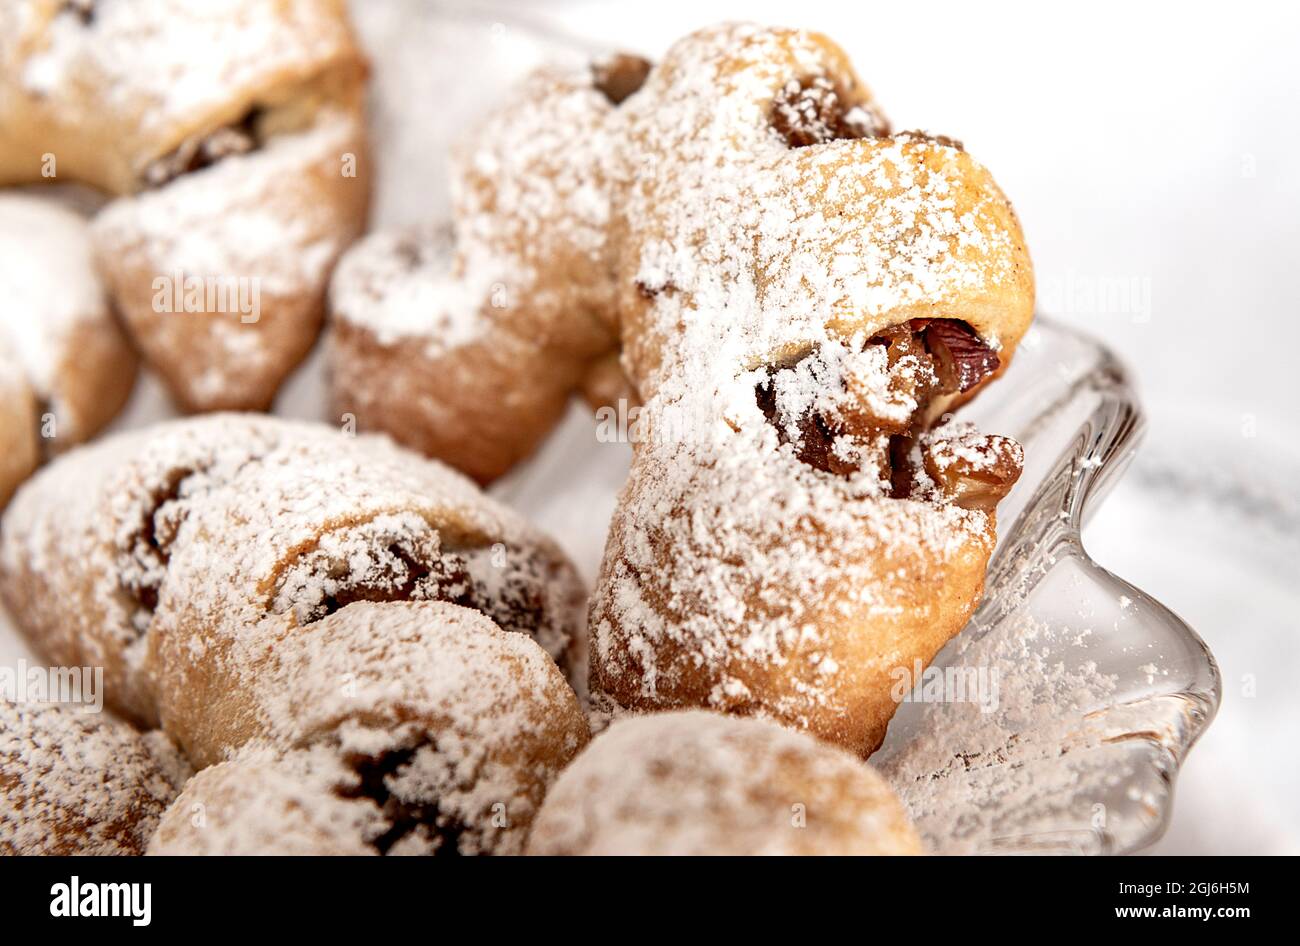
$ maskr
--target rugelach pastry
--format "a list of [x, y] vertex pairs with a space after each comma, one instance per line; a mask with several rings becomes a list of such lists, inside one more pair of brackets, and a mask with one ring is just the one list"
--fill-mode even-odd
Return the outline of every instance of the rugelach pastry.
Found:
[[156, 731], [142, 734], [127, 724], [103, 714], [87, 712], [88, 707], [54, 704], [18, 704], [0, 700], [0, 855], [142, 855], [162, 815], [190, 774], [188, 766], [167, 737]]
[[[588, 726], [560, 664], [580, 676], [571, 661], [580, 627], [582, 590], [572, 566], [553, 543], [457, 473], [379, 440], [266, 417], [218, 414], [111, 437], [60, 458], [23, 486], [0, 524], [0, 593], [17, 624], [51, 665], [102, 667], [108, 707], [146, 729], [160, 726], [197, 770], [226, 763], [267, 772], [266, 791], [274, 793], [284, 772], [301, 774], [300, 792], [317, 794], [326, 813], [345, 802], [360, 826], [345, 842], [381, 853], [518, 853], [546, 784], [587, 740]], [[298, 828], [286, 821], [281, 835], [263, 836], [247, 818], [234, 823], [219, 816], [243, 803], [275, 805], [261, 796], [229, 798], [215, 772], [188, 790], [159, 845], [162, 850], [269, 851]], [[184, 805], [212, 790], [219, 804], [213, 819], [186, 835]], [[235, 780], [248, 793], [259, 784], [252, 776]]]
[[763, 855], [909, 855], [922, 853], [920, 841], [888, 784], [873, 770], [848, 753], [773, 723], [692, 710], [640, 716], [617, 721], [591, 743], [558, 778], [532, 828], [528, 853], [536, 855], [746, 856]]
[[92, 225], [95, 255], [134, 344], [162, 376], [180, 407], [189, 411], [268, 408], [281, 382], [311, 348], [321, 323], [326, 283], [336, 257], [362, 231], [368, 202], [368, 165], [362, 105], [366, 67], [356, 48], [341, 0], [225, 0], [13, 0], [0, 7], [0, 186], [70, 181], [95, 188], [111, 198]]
[[96, 271], [89, 224], [75, 212], [45, 198], [0, 191], [0, 342], [0, 510], [16, 487], [42, 460], [93, 437], [119, 413], [132, 389], [136, 375], [136, 357], [113, 316], [107, 294]]

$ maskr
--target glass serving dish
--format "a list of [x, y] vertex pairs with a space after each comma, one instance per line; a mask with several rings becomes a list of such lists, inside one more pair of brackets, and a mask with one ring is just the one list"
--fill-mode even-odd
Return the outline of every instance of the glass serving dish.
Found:
[[1081, 529], [1132, 459], [1145, 422], [1124, 368], [1101, 343], [1040, 316], [1006, 374], [962, 412], [983, 430], [1013, 436], [1026, 448], [1023, 477], [999, 509], [999, 545], [990, 565], [984, 600], [965, 630], [937, 656], [936, 671], [992, 682], [993, 698], [975, 702], [904, 702], [891, 724], [886, 742], [873, 758], [902, 795], [932, 850], [948, 853], [1130, 853], [1150, 845], [1162, 834], [1171, 813], [1174, 785], [1182, 760], [1217, 712], [1221, 679], [1213, 656], [1195, 631], [1159, 602], [1090, 559], [1080, 539]]

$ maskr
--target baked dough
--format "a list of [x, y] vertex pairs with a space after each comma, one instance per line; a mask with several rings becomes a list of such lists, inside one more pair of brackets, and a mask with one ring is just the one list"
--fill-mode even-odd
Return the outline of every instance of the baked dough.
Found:
[[[19, 627], [48, 660], [57, 665], [105, 667], [105, 696], [113, 708], [144, 726], [156, 725], [161, 707], [184, 747], [205, 765], [221, 750], [180, 734], [186, 705], [206, 719], [204, 693], [216, 700], [224, 672], [218, 665], [236, 641], [271, 642], [314, 623], [354, 601], [443, 599], [478, 608], [504, 628], [533, 636], [554, 659], [565, 661], [581, 624], [582, 586], [571, 564], [552, 542], [455, 472], [372, 437], [353, 437], [327, 427], [253, 415], [217, 415], [166, 423], [101, 440], [61, 458], [34, 477], [7, 510], [0, 535], [0, 593]], [[177, 640], [205, 656], [200, 662], [183, 653], [166, 681], [157, 677], [158, 664]], [[247, 665], [245, 655], [228, 653], [232, 673]]]
[[136, 376], [136, 358], [113, 317], [105, 290], [96, 274], [89, 228], [82, 216], [49, 200], [15, 193], [0, 193], [0, 378], [0, 508], [43, 456], [58, 453], [93, 436], [115, 417], [129, 396]]
[[348, 799], [338, 790], [352, 775], [335, 753], [323, 748], [278, 754], [267, 750], [244, 752], [240, 757], [208, 767], [191, 778], [174, 804], [164, 813], [145, 853], [153, 856], [374, 856], [380, 852], [366, 840], [383, 836], [385, 829], [378, 806]]
[[597, 86], [598, 73], [583, 67], [541, 69], [514, 91], [510, 105], [492, 114], [452, 156], [454, 218], [450, 229], [423, 234], [373, 235], [342, 264], [331, 286], [332, 325], [328, 347], [335, 411], [354, 414], [363, 429], [381, 429], [405, 444], [448, 462], [482, 482], [489, 482], [529, 455], [555, 424], [591, 360], [614, 345], [608, 233], [613, 204], [605, 166], [615, 102]]
[[141, 734], [125, 723], [76, 705], [0, 703], [0, 855], [141, 855], [162, 814], [188, 776], [188, 767], [173, 745], [159, 732]]
[[[768, 716], [866, 755], [878, 747], [898, 699], [896, 673], [927, 662], [964, 625], [979, 597], [995, 534], [992, 508], [1020, 473], [1019, 446], [955, 424], [927, 429], [937, 415], [970, 395], [1006, 365], [1032, 316], [1032, 276], [1016, 216], [988, 173], [954, 142], [917, 134], [891, 134], [874, 101], [837, 46], [812, 33], [730, 24], [701, 31], [677, 43], [620, 111], [621, 146], [634, 179], [616, 216], [618, 309], [624, 368], [644, 405], [633, 467], [612, 527], [591, 611], [592, 694], [611, 711], [705, 706], [737, 714]], [[960, 469], [933, 459], [956, 453], [969, 465]]]
[[368, 199], [368, 165], [361, 109], [365, 67], [352, 39], [342, 3], [335, 0], [232, 0], [218, 4], [194, 0], [15, 0], [0, 7], [0, 186], [54, 181], [86, 183], [114, 198], [98, 215], [93, 232], [96, 255], [133, 340], [185, 410], [266, 409], [283, 379], [309, 350], [319, 330], [328, 275], [338, 254], [362, 230]]
[[528, 853], [538, 855], [691, 855], [722, 856], [775, 855], [906, 855], [922, 853], [920, 841], [888, 784], [866, 764], [846, 753], [769, 722], [732, 718], [698, 710], [650, 715], [618, 721], [596, 738], [556, 781], [532, 829]]
[[461, 292], [447, 292], [457, 265], [447, 233], [377, 233], [363, 239], [343, 260], [331, 284], [332, 329], [327, 337], [328, 367], [334, 416], [354, 418], [362, 429], [383, 429], [407, 446], [440, 459], [486, 485], [528, 455], [553, 428], [583, 370], [583, 362], [563, 346], [547, 351], [528, 335], [496, 323], [479, 309], [481, 301]]
[[[587, 726], [573, 692], [547, 654], [524, 635], [503, 632], [481, 613], [442, 602], [355, 603], [276, 644], [221, 678], [232, 689], [205, 710], [210, 721], [201, 738], [209, 748], [253, 747], [204, 771], [190, 783], [164, 819], [150, 854], [519, 854], [549, 782], [587, 741]], [[277, 757], [262, 751], [268, 745], [288, 751]], [[197, 744], [192, 727], [185, 727], [191, 747]]]
[[[60, 458], [32, 479], [7, 510], [0, 531], [0, 592], [15, 621], [46, 660], [55, 665], [104, 667], [104, 701], [146, 728], [159, 724], [195, 767], [228, 766], [197, 781], [176, 804], [157, 848], [162, 852], [271, 852], [312, 848], [316, 830], [347, 811], [346, 830], [319, 842], [325, 849], [387, 853], [518, 853], [549, 781], [588, 739], [587, 723], [558, 663], [575, 672], [583, 593], [573, 568], [554, 544], [457, 473], [380, 440], [262, 416], [216, 414], [111, 437]], [[302, 826], [291, 817], [267, 836], [275, 812], [316, 799]]]

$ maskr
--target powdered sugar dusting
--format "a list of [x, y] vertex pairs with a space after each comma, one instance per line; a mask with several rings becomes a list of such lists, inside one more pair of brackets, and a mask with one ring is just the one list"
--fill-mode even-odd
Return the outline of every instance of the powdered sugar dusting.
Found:
[[[318, 629], [288, 637], [277, 651], [277, 671], [262, 674], [256, 685], [268, 729], [278, 743], [305, 744], [330, 731], [341, 754], [371, 757], [415, 745], [414, 762], [395, 777], [391, 790], [405, 797], [435, 800], [442, 817], [470, 827], [457, 839], [462, 853], [518, 853], [541, 798], [541, 790], [587, 739], [575, 697], [547, 655], [524, 636], [503, 633], [479, 613], [444, 603], [357, 604], [325, 620]], [[496, 805], [516, 831], [488, 831]], [[437, 838], [404, 838], [407, 845], [437, 845]]]
[[469, 343], [482, 336], [489, 325], [480, 308], [491, 292], [491, 281], [483, 282], [484, 273], [467, 273], [459, 277], [454, 271], [454, 246], [452, 234], [444, 229], [432, 232], [412, 231], [375, 233], [363, 239], [344, 256], [331, 282], [330, 305], [333, 316], [370, 329], [380, 344], [392, 345], [405, 338], [421, 338], [430, 357]]
[[[210, 415], [109, 439], [63, 457], [25, 487], [6, 517], [0, 560], [5, 598], [46, 655], [105, 664], [105, 697], [140, 719], [157, 718], [199, 767], [271, 749], [272, 774], [228, 804], [310, 803], [313, 811], [287, 819], [280, 833], [294, 850], [298, 823], [343, 825], [350, 834], [327, 840], [347, 849], [369, 846], [383, 853], [432, 853], [450, 844], [463, 853], [517, 853], [549, 780], [588, 738], [576, 697], [557, 665], [573, 644], [582, 592], [572, 568], [555, 546], [460, 475], [376, 438], [353, 438], [326, 428], [251, 415]], [[175, 824], [161, 848], [251, 850], [266, 842], [267, 819], [255, 816], [185, 840]], [[301, 749], [333, 759], [302, 770], [291, 757]], [[288, 790], [294, 771], [334, 774]], [[216, 775], [193, 789], [229, 793], [231, 787]]]
[[[348, 771], [336, 754], [324, 746], [283, 754], [263, 747], [246, 750], [239, 758], [205, 768], [189, 781], [174, 806], [164, 815], [146, 853], [153, 856], [241, 856], [273, 854], [284, 856], [366, 856], [378, 853], [365, 840], [382, 834], [386, 827], [378, 807], [354, 803], [337, 795], [333, 788], [347, 779]], [[202, 827], [195, 826], [192, 813], [198, 805], [205, 815]]]
[[105, 716], [86, 713], [83, 707], [52, 704], [16, 704], [0, 701], [0, 852], [11, 854], [108, 855], [141, 854], [161, 815], [189, 773], [174, 747], [159, 734], [141, 735], [126, 724]]
[[357, 119], [346, 113], [324, 113], [308, 131], [274, 137], [255, 153], [230, 156], [200, 173], [182, 176], [163, 188], [112, 202], [95, 218], [95, 237], [103, 252], [121, 253], [120, 263], [170, 278], [178, 274], [205, 277], [258, 277], [261, 292], [287, 296], [307, 292], [322, 284], [327, 268], [348, 241], [352, 223], [339, 224], [337, 210], [325, 202], [300, 201], [300, 185], [285, 186], [315, 166], [337, 173], [339, 158], [358, 141]]
[[198, 0], [96, 0], [89, 22], [84, 22], [71, 4], [16, 0], [0, 14], [0, 49], [21, 68], [19, 87], [10, 94], [31, 96], [45, 109], [60, 116], [60, 124], [92, 134], [113, 126], [119, 134], [102, 136], [139, 173], [147, 163], [175, 147], [186, 135], [236, 119], [258, 96], [283, 83], [302, 82], [355, 55], [340, 5], [329, 0], [288, 0], [272, 4], [256, 0], [227, 0], [219, 4]]
[[547, 67], [530, 76], [513, 92], [511, 101], [488, 113], [452, 154], [452, 217], [450, 233], [425, 235], [417, 245], [410, 236], [375, 236], [349, 257], [335, 281], [332, 299], [335, 316], [371, 330], [384, 343], [413, 338], [434, 354], [478, 337], [492, 324], [539, 348], [561, 347], [565, 358], [579, 357], [607, 347], [610, 294], [608, 246], [612, 194], [601, 167], [611, 141], [608, 119], [613, 107], [594, 86], [591, 71], [584, 67]]
[[[0, 562], [10, 603], [36, 594], [28, 616], [51, 637], [37, 642], [67, 655], [119, 666], [122, 678], [107, 680], [108, 698], [125, 700], [135, 715], [152, 716], [155, 687], [144, 661], [152, 636], [185, 633], [186, 646], [243, 628], [255, 637], [315, 611], [324, 601], [354, 593], [363, 597], [452, 597], [484, 609], [501, 625], [535, 635], [556, 659], [563, 657], [574, 631], [581, 592], [571, 566], [551, 543], [459, 475], [374, 438], [350, 438], [327, 428], [242, 415], [211, 415], [103, 440], [53, 464], [24, 488], [7, 511]], [[40, 587], [80, 589], [77, 596], [37, 593]], [[491, 582], [479, 585], [473, 576], [495, 567]], [[184, 659], [176, 671], [181, 678], [197, 669]], [[420, 582], [410, 580], [418, 562]]]
[[771, 723], [692, 711], [625, 719], [611, 725], [557, 780], [535, 825], [529, 851], [536, 854], [642, 855], [919, 854], [920, 847], [895, 798], [876, 773], [848, 754]]
[[[910, 739], [882, 762], [882, 772], [894, 786], [929, 843], [944, 854], [994, 850], [997, 846], [1032, 848], [1035, 843], [1052, 843], [1050, 830], [1064, 820], [1087, 824], [1092, 816], [1080, 786], [1105, 784], [1122, 776], [1113, 754], [1093, 754], [1109, 733], [1125, 731], [1113, 717], [1104, 723], [1090, 721], [1089, 713], [1113, 702], [1117, 679], [1084, 657], [1072, 665], [1051, 659], [1064, 643], [1087, 635], [1071, 628], [1049, 625], [1024, 610], [979, 639], [961, 638], [954, 665], [980, 669], [996, 686], [996, 708], [992, 711], [974, 700], [928, 704]], [[954, 795], [963, 799], [961, 806], [950, 804]]]
[[[505, 633], [477, 612], [441, 602], [359, 603], [278, 641], [270, 663], [246, 652], [241, 685], [250, 688], [259, 736], [194, 780], [164, 823], [150, 853], [266, 852], [428, 854], [518, 854], [547, 784], [586, 741], [587, 731], [573, 694], [550, 659], [523, 635]], [[195, 832], [182, 816], [195, 804], [216, 806], [212, 828]]]
[[632, 356], [643, 365], [637, 375], [646, 396], [666, 382], [676, 387], [727, 384], [726, 366], [764, 363], [783, 351], [807, 349], [854, 330], [873, 334], [912, 308], [958, 318], [944, 308], [1011, 283], [1025, 262], [1017, 233], [1007, 231], [1005, 201], [961, 150], [930, 140], [906, 135], [837, 141], [791, 150], [770, 125], [771, 102], [792, 75], [831, 76], [843, 87], [861, 86], [813, 35], [733, 24], [702, 31], [678, 43], [638, 96], [628, 102], [621, 131], [628, 142], [627, 173], [635, 179], [623, 211], [639, 253], [630, 261], [637, 280], [657, 293], [638, 334], [648, 335], [655, 352]]
[[[903, 499], [890, 481], [890, 433], [905, 432], [931, 368], [910, 354], [896, 360], [868, 341], [882, 331], [927, 315], [964, 320], [1008, 357], [1029, 318], [1033, 298], [1019, 230], [995, 184], [957, 145], [917, 135], [871, 137], [885, 128], [869, 95], [835, 47], [814, 34], [727, 23], [681, 40], [612, 118], [617, 146], [607, 159], [617, 185], [619, 305], [625, 370], [644, 400], [641, 443], [613, 525], [592, 613], [593, 671], [624, 700], [644, 708], [700, 699], [689, 679], [708, 680], [707, 705], [810, 727], [842, 708], [859, 667], [845, 668], [847, 640], [881, 635], [872, 666], [901, 662], [941, 625], [954, 634], [973, 605], [993, 539], [992, 516], [956, 506], [923, 482]], [[793, 82], [837, 91], [820, 105], [858, 106], [878, 117], [858, 123], [843, 140], [823, 140], [830, 126], [818, 110], [807, 141], [796, 144], [778, 131], [781, 102]], [[833, 419], [849, 408], [871, 416], [873, 436], [837, 437], [827, 450], [847, 468], [843, 475], [810, 467], [794, 446], [809, 412]], [[893, 621], [910, 614], [916, 644], [890, 638]], [[766, 417], [755, 391], [770, 385], [775, 417]]]
[[14, 193], [0, 195], [0, 298], [0, 343], [14, 351], [30, 383], [42, 398], [49, 398], [55, 390], [57, 373], [71, 355], [69, 338], [78, 324], [109, 320], [106, 296], [95, 270], [88, 225], [81, 217], [49, 200]]

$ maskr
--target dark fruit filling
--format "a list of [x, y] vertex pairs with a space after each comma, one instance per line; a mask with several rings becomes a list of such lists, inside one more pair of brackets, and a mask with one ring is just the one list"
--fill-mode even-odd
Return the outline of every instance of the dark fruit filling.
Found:
[[956, 440], [928, 437], [937, 400], [969, 392], [998, 371], [999, 355], [964, 322], [944, 319], [915, 319], [877, 334], [865, 344], [884, 348], [884, 357], [875, 356], [873, 374], [864, 374], [848, 350], [831, 355], [815, 349], [791, 363], [770, 367], [755, 390], [757, 404], [784, 444], [790, 444], [800, 462], [825, 473], [848, 478], [870, 468], [893, 498], [941, 497], [965, 508], [991, 509], [1011, 487], [1020, 473], [1020, 447], [1007, 438], [964, 433]]
[[888, 134], [888, 126], [882, 116], [868, 105], [851, 105], [846, 94], [825, 76], [812, 76], [797, 80], [791, 80], [772, 101], [771, 124], [791, 148], [800, 148], [836, 140], [880, 137]]
[[652, 65], [648, 60], [634, 55], [620, 53], [592, 65], [593, 82], [595, 86], [613, 105], [618, 106], [640, 89], [651, 71]]

